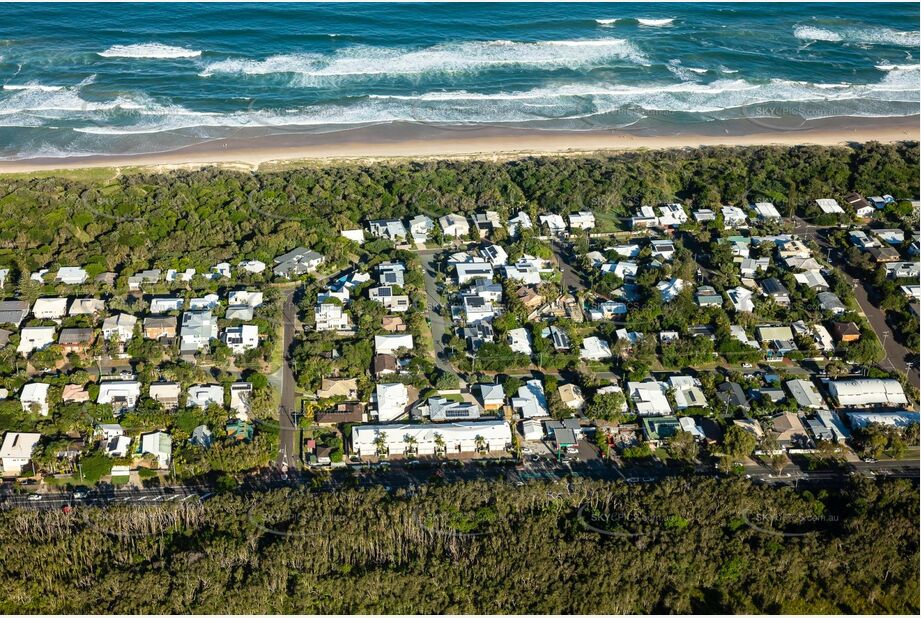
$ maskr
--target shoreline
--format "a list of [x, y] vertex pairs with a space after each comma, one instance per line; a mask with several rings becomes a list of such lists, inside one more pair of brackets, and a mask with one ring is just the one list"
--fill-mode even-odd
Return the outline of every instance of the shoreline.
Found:
[[845, 145], [850, 143], [920, 141], [919, 116], [893, 118], [873, 118], [827, 119], [790, 127], [769, 127], [770, 120], [757, 123], [753, 120], [720, 123], [694, 132], [659, 134], [647, 129], [607, 131], [557, 131], [507, 128], [390, 124], [317, 134], [295, 133], [213, 140], [167, 152], [132, 155], [99, 155], [59, 158], [40, 158], [0, 161], [0, 173], [7, 174], [95, 168], [139, 168], [152, 171], [209, 167], [220, 167], [252, 171], [312, 163], [360, 162], [365, 163], [399, 160], [466, 159], [505, 160], [535, 156], [574, 156], [642, 150], [678, 149], [714, 146], [818, 145], [822, 146]]

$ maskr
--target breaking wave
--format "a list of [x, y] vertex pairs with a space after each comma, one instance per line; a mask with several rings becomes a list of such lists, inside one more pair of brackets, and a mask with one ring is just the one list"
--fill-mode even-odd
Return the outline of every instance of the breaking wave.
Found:
[[164, 59], [193, 58], [201, 56], [202, 51], [154, 43], [146, 43], [148, 44], [115, 45], [102, 52], [98, 52], [99, 56], [107, 58]]

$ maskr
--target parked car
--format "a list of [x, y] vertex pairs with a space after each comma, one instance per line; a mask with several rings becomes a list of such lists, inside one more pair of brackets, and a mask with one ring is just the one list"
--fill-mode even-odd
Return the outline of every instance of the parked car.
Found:
[[42, 500], [42, 495], [37, 493], [32, 493], [34, 494], [29, 494], [27, 498], [28, 501], [38, 501]]

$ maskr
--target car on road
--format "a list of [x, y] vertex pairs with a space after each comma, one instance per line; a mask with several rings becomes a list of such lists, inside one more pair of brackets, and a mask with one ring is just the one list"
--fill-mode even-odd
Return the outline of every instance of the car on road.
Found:
[[742, 363], [742, 367], [747, 369], [749, 368], [753, 368], [753, 365], [750, 363]]
[[877, 463], [877, 459], [871, 457], [867, 457], [862, 460], [866, 463]]
[[37, 493], [32, 493], [34, 494], [29, 494], [27, 498], [28, 501], [38, 501], [42, 500], [42, 495]]
[[72, 494], [73, 499], [83, 499], [87, 498], [89, 494], [88, 490], [84, 489], [76, 489]]

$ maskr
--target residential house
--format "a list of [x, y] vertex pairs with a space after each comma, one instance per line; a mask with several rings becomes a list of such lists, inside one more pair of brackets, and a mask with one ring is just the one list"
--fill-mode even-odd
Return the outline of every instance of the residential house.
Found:
[[351, 323], [349, 314], [343, 309], [342, 305], [335, 303], [321, 303], [316, 306], [314, 312], [315, 330], [319, 332], [332, 331], [342, 331], [351, 329]]
[[918, 280], [921, 275], [921, 263], [917, 262], [891, 262], [884, 265], [887, 273], [887, 277], [891, 279], [899, 279], [906, 278]]
[[282, 277], [287, 279], [300, 276], [304, 274], [316, 271], [325, 259], [324, 256], [315, 251], [310, 250], [304, 247], [298, 247], [274, 259], [274, 265], [273, 272], [275, 276]]
[[28, 413], [37, 414], [41, 416], [48, 416], [49, 412], [49, 406], [48, 395], [50, 384], [33, 382], [25, 384], [20, 395], [20, 401], [23, 411]]
[[427, 241], [429, 236], [434, 229], [434, 223], [431, 218], [423, 214], [419, 214], [409, 220], [409, 231], [415, 243], [423, 244]]
[[688, 217], [682, 205], [675, 203], [670, 203], [659, 207], [659, 211], [660, 215], [658, 219], [658, 226], [663, 227], [676, 227], [687, 222]]
[[898, 251], [891, 247], [885, 246], [887, 247], [873, 247], [867, 250], [867, 252], [874, 260], [878, 264], [893, 262], [897, 262], [901, 260], [901, 257]]
[[695, 377], [682, 375], [680, 376], [671, 376], [668, 381], [675, 403], [675, 407], [679, 410], [685, 410], [691, 408], [708, 408], [708, 403], [702, 390], [700, 381]]
[[0, 302], [0, 324], [12, 324], [18, 328], [29, 313], [30, 309], [29, 304], [23, 301], [15, 300], [4, 300]]
[[396, 420], [404, 415], [409, 401], [409, 394], [406, 385], [399, 383], [385, 383], [376, 385], [374, 400], [377, 411], [377, 420], [380, 422], [388, 422]]
[[439, 218], [438, 222], [442, 229], [445, 237], [464, 238], [468, 236], [470, 231], [469, 221], [464, 216], [457, 214], [449, 214]]
[[315, 417], [316, 423], [320, 425], [336, 425], [346, 423], [356, 424], [365, 422], [365, 407], [363, 403], [353, 401], [339, 402], [334, 408], [315, 412]]
[[86, 282], [88, 275], [85, 269], [78, 267], [61, 267], [58, 271], [55, 277], [55, 281], [68, 285], [78, 285]]
[[478, 394], [478, 400], [485, 411], [498, 411], [502, 409], [505, 403], [505, 393], [502, 386], [498, 384], [479, 383], [474, 386], [473, 391]]
[[723, 218], [724, 229], [729, 229], [746, 228], [748, 221], [747, 215], [745, 213], [741, 208], [733, 206], [723, 206], [721, 210]]
[[591, 336], [583, 339], [580, 351], [580, 358], [585, 360], [598, 361], [612, 357], [612, 352], [610, 346], [606, 341], [595, 336]]
[[563, 404], [570, 409], [579, 410], [584, 406], [585, 400], [579, 387], [574, 384], [563, 384], [558, 387], [558, 393]]
[[839, 205], [835, 199], [827, 198], [820, 199], [816, 199], [815, 201], [820, 210], [825, 214], [844, 214], [843, 208]]
[[473, 420], [479, 419], [481, 415], [480, 407], [476, 402], [460, 401], [443, 397], [432, 397], [427, 400], [428, 416], [432, 422], [437, 422]]
[[347, 239], [357, 243], [360, 245], [364, 243], [365, 239], [364, 230], [360, 228], [355, 229], [351, 229], [341, 230], [340, 233], [341, 236]]
[[45, 319], [58, 320], [66, 316], [67, 312], [68, 298], [40, 298], [35, 301], [32, 310], [33, 316], [37, 319]]
[[643, 433], [646, 441], [651, 448], [658, 448], [665, 445], [668, 438], [675, 436], [681, 429], [680, 423], [675, 416], [667, 415], [655, 417], [644, 417], [642, 420]]
[[214, 405], [224, 407], [224, 387], [217, 384], [196, 384], [189, 387], [187, 392], [186, 405], [188, 407], [200, 408], [204, 409]]
[[472, 281], [480, 279], [485, 279], [491, 282], [493, 279], [493, 269], [491, 265], [487, 263], [469, 262], [471, 263], [459, 263], [455, 265], [457, 285], [461, 286]]
[[33, 452], [41, 439], [41, 433], [30, 433], [7, 431], [4, 436], [0, 451], [0, 457], [4, 475], [19, 475], [23, 473], [31, 461]]
[[721, 307], [723, 304], [723, 299], [721, 295], [717, 293], [715, 289], [711, 286], [699, 286], [696, 291], [695, 296], [696, 303], [701, 307], [706, 307], [710, 306]]
[[872, 205], [858, 193], [853, 192], [848, 194], [844, 197], [845, 202], [852, 208], [858, 217], [867, 217], [873, 214], [876, 208]]
[[398, 219], [384, 219], [380, 220], [369, 220], [368, 223], [369, 230], [372, 236], [389, 240], [395, 243], [405, 242], [407, 237], [407, 231], [402, 222]]
[[592, 321], [609, 320], [617, 317], [626, 315], [628, 311], [628, 307], [625, 303], [614, 301], [603, 301], [588, 310], [588, 316]]
[[262, 291], [240, 290], [236, 290], [228, 292], [228, 303], [230, 307], [244, 305], [253, 308], [261, 306], [264, 301], [264, 295]]
[[395, 313], [408, 311], [411, 306], [409, 296], [404, 294], [395, 294], [393, 286], [380, 286], [368, 289], [369, 299], [381, 304], [390, 311]]
[[23, 327], [20, 332], [20, 341], [17, 347], [17, 352], [24, 356], [29, 356], [32, 352], [46, 348], [54, 343], [55, 327]]
[[905, 242], [905, 234], [903, 230], [898, 228], [878, 228], [871, 231], [882, 241], [892, 245], [900, 245]]
[[177, 334], [177, 318], [174, 316], [167, 316], [163, 317], [148, 317], [143, 320], [143, 329], [144, 337], [148, 339], [158, 340], [162, 339], [167, 340], [171, 340], [175, 338]]
[[818, 292], [817, 296], [821, 309], [834, 315], [838, 315], [844, 313], [847, 309], [843, 302], [833, 293], [828, 291]]
[[203, 311], [187, 311], [183, 314], [180, 335], [181, 340], [180, 349], [183, 354], [187, 354], [209, 349], [211, 339], [216, 339], [218, 335], [218, 328], [217, 321], [209, 310]]
[[232, 326], [225, 329], [222, 337], [223, 341], [232, 351], [236, 355], [242, 354], [249, 350], [255, 349], [259, 343], [259, 330], [257, 325], [246, 325]]
[[162, 431], [157, 431], [141, 435], [141, 453], [145, 455], [153, 455], [160, 468], [164, 469], [169, 467], [171, 459], [172, 449], [172, 439], [170, 435]]
[[753, 209], [758, 217], [763, 220], [778, 220], [782, 218], [779, 212], [773, 204], [769, 202], [758, 202], [753, 205]]
[[205, 296], [198, 298], [191, 298], [189, 301], [189, 311], [198, 311], [211, 310], [217, 307], [220, 302], [219, 296], [216, 294], [206, 294]]
[[252, 410], [251, 405], [252, 401], [253, 385], [248, 382], [241, 381], [230, 384], [230, 410], [239, 420], [248, 421]]
[[406, 334], [384, 335], [376, 335], [374, 338], [375, 352], [378, 354], [392, 354], [402, 349], [413, 350], [413, 339], [412, 334]]
[[62, 402], [67, 403], [81, 403], [89, 401], [89, 392], [83, 385], [75, 384], [66, 384], [62, 391]]
[[555, 214], [539, 215], [539, 222], [546, 227], [548, 231], [551, 235], [562, 234], [566, 231], [566, 226], [562, 216]]
[[259, 274], [265, 271], [267, 264], [259, 260], [243, 260], [238, 265], [239, 269], [252, 274]]
[[153, 297], [150, 302], [150, 313], [155, 314], [164, 314], [173, 311], [181, 311], [184, 305], [184, 299], [177, 297]]
[[727, 291], [727, 295], [735, 311], [739, 313], [752, 313], [754, 309], [753, 295], [751, 291], [742, 287], [736, 287]]
[[760, 283], [762, 294], [772, 299], [777, 304], [781, 306], [788, 306], [790, 303], [790, 297], [789, 292], [783, 284], [777, 279], [773, 277], [762, 280]]
[[398, 369], [398, 365], [396, 357], [390, 354], [375, 354], [372, 364], [372, 372], [376, 378], [386, 375], [397, 373]]
[[633, 404], [639, 416], [663, 416], [672, 414], [672, 409], [667, 397], [668, 387], [665, 383], [651, 380], [642, 382], [627, 382], [627, 396]]
[[830, 286], [823, 276], [823, 275], [815, 271], [809, 271], [805, 272], [792, 274], [796, 282], [810, 289], [818, 291], [827, 291]]
[[696, 222], [701, 223], [705, 223], [716, 220], [716, 213], [711, 209], [706, 208], [702, 208], [693, 212], [693, 216]]
[[861, 336], [861, 332], [858, 326], [853, 322], [836, 322], [831, 325], [831, 333], [835, 340], [842, 343], [850, 343], [858, 341]]
[[124, 411], [134, 409], [140, 396], [141, 388], [140, 382], [133, 380], [108, 380], [100, 383], [97, 399], [97, 404], [106, 404], [110, 405], [115, 413], [120, 413]]
[[798, 415], [792, 412], [784, 412], [771, 418], [771, 428], [768, 434], [773, 436], [782, 449], [807, 448], [810, 444], [809, 437]]
[[569, 337], [566, 332], [556, 326], [551, 326], [548, 330], [548, 335], [551, 339], [555, 351], [560, 352], [564, 352], [570, 350], [571, 346], [571, 342]]
[[475, 213], [472, 217], [472, 221], [479, 234], [480, 238], [484, 238], [488, 236], [495, 230], [501, 227], [501, 223], [499, 215], [496, 211], [490, 211], [488, 210], [482, 213]]
[[521, 302], [525, 310], [530, 313], [540, 307], [545, 301], [544, 297], [538, 292], [538, 288], [533, 285], [521, 285], [516, 289], [515, 294], [516, 298]]
[[403, 287], [405, 283], [404, 279], [405, 265], [400, 262], [393, 262], [390, 261], [381, 263], [377, 267], [379, 284], [387, 286], [396, 286]]
[[118, 342], [124, 343], [130, 340], [134, 335], [137, 322], [137, 317], [129, 314], [120, 313], [107, 317], [104, 321], [102, 327], [103, 337], [107, 340], [112, 340], [117, 338]]
[[666, 260], [672, 260], [676, 250], [672, 240], [655, 239], [650, 241], [650, 244], [652, 252], [652, 257], [660, 257]]
[[481, 256], [489, 263], [494, 266], [501, 266], [506, 264], [508, 260], [508, 253], [499, 245], [490, 244], [480, 249]]
[[93, 328], [63, 328], [59, 334], [58, 343], [61, 346], [63, 354], [80, 353], [86, 352], [90, 347], [95, 339]]
[[144, 284], [155, 284], [160, 281], [161, 273], [160, 269], [149, 269], [128, 277], [128, 286], [130, 291], [139, 291]]
[[523, 386], [519, 387], [517, 395], [511, 399], [512, 406], [515, 411], [522, 419], [539, 418], [549, 416], [549, 410], [541, 381], [537, 379], [533, 379], [527, 381]]
[[326, 378], [324, 377], [321, 382], [321, 388], [317, 390], [316, 394], [318, 399], [329, 399], [337, 397], [341, 397], [350, 400], [354, 400], [358, 398], [358, 380], [355, 378]]
[[510, 237], [516, 237], [520, 229], [532, 229], [533, 225], [529, 215], [523, 211], [519, 211], [515, 217], [509, 219], [507, 226], [507, 229]]
[[728, 409], [739, 408], [745, 412], [750, 411], [750, 405], [741, 386], [737, 383], [728, 381], [724, 381], [717, 386], [717, 397]]
[[105, 300], [100, 299], [86, 298], [72, 300], [68, 313], [71, 316], [86, 315], [97, 316], [103, 314], [106, 308]]
[[803, 408], [818, 409], [825, 407], [825, 403], [816, 387], [811, 381], [802, 379], [788, 380], [785, 384], [788, 390], [798, 405]]
[[160, 404], [164, 410], [174, 410], [178, 408], [180, 403], [181, 385], [175, 382], [155, 382], [150, 384], [149, 389], [149, 397]]
[[594, 213], [588, 211], [577, 211], [579, 212], [569, 214], [569, 222], [571, 230], [581, 229], [586, 230], [593, 229], [596, 225]]

